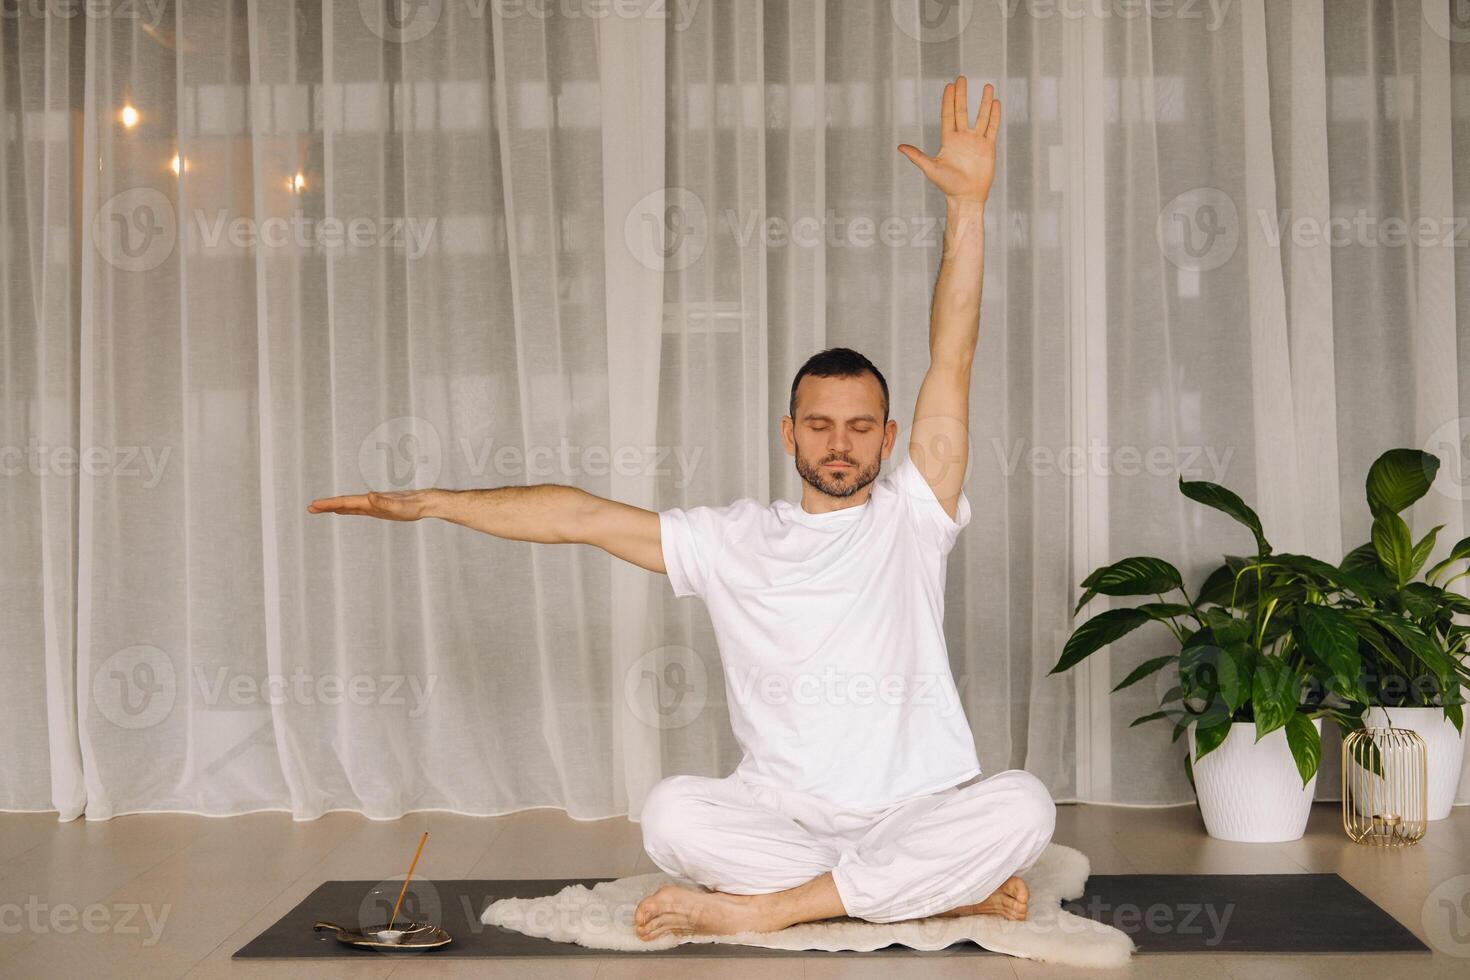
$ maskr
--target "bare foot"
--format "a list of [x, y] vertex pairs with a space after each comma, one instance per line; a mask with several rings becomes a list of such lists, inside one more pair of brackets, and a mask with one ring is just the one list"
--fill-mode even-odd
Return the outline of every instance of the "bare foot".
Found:
[[1018, 876], [1012, 876], [1003, 883], [991, 896], [979, 903], [956, 908], [939, 914], [940, 917], [953, 917], [975, 915], [996, 915], [1016, 921], [1026, 920], [1029, 890], [1024, 881]]
[[642, 900], [635, 909], [634, 926], [638, 938], [648, 941], [670, 934], [677, 935], [701, 934], [720, 935], [746, 931], [761, 932], [781, 929], [788, 923], [780, 922], [771, 912], [765, 895], [737, 895], [714, 891], [695, 891], [673, 885], [665, 885]]

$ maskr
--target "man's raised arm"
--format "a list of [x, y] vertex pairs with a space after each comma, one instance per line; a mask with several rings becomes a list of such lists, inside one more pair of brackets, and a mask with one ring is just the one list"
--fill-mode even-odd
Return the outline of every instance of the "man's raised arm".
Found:
[[456, 491], [437, 489], [379, 492], [316, 499], [308, 505], [308, 512], [367, 516], [396, 521], [413, 521], [425, 518], [437, 518], [502, 538], [539, 543], [581, 543], [594, 545], [621, 559], [657, 573], [665, 573], [658, 513], [594, 495], [577, 488], [558, 483]]
[[962, 75], [945, 87], [941, 109], [941, 150], [932, 158], [908, 143], [898, 147], [946, 197], [946, 225], [942, 258], [933, 298], [929, 336], [931, 363], [917, 398], [908, 452], [950, 517], [955, 519], [969, 454], [968, 432], [970, 376], [977, 342], [983, 276], [984, 210], [994, 175], [1001, 107], [991, 85], [985, 85], [975, 126], [970, 126], [966, 78]]

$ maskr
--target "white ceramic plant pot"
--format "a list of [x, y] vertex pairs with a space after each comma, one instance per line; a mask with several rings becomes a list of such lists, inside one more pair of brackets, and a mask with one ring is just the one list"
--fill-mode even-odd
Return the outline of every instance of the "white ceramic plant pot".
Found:
[[[1304, 786], [1282, 727], [1256, 742], [1254, 722], [1234, 722], [1224, 742], [1192, 766], [1201, 811], [1209, 836], [1224, 840], [1259, 843], [1295, 840], [1303, 836], [1311, 808], [1317, 774]], [[1195, 758], [1195, 726], [1191, 723], [1188, 732], [1190, 759]], [[1312, 720], [1320, 736], [1321, 718]]]
[[1369, 707], [1362, 717], [1367, 727], [1391, 727], [1413, 730], [1424, 740], [1426, 747], [1428, 777], [1427, 794], [1427, 818], [1432, 821], [1446, 818], [1450, 813], [1459, 783], [1466, 739], [1444, 715], [1442, 707]]

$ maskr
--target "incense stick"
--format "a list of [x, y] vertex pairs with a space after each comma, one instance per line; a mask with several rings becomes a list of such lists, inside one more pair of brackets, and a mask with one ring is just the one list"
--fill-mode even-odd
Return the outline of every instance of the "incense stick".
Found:
[[422, 836], [397, 900], [392, 912], [388, 929], [392, 930], [396, 920], [396, 915], [401, 904], [418, 859], [421, 854], [429, 833], [425, 831]]

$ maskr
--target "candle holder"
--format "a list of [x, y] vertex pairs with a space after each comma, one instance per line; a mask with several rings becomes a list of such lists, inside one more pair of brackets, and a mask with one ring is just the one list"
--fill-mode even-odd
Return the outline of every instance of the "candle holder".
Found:
[[1427, 750], [1424, 740], [1414, 731], [1398, 728], [1367, 727], [1347, 733], [1342, 742], [1342, 819], [1345, 832], [1354, 842], [1380, 846], [1402, 846], [1415, 844], [1423, 837], [1427, 827]]

